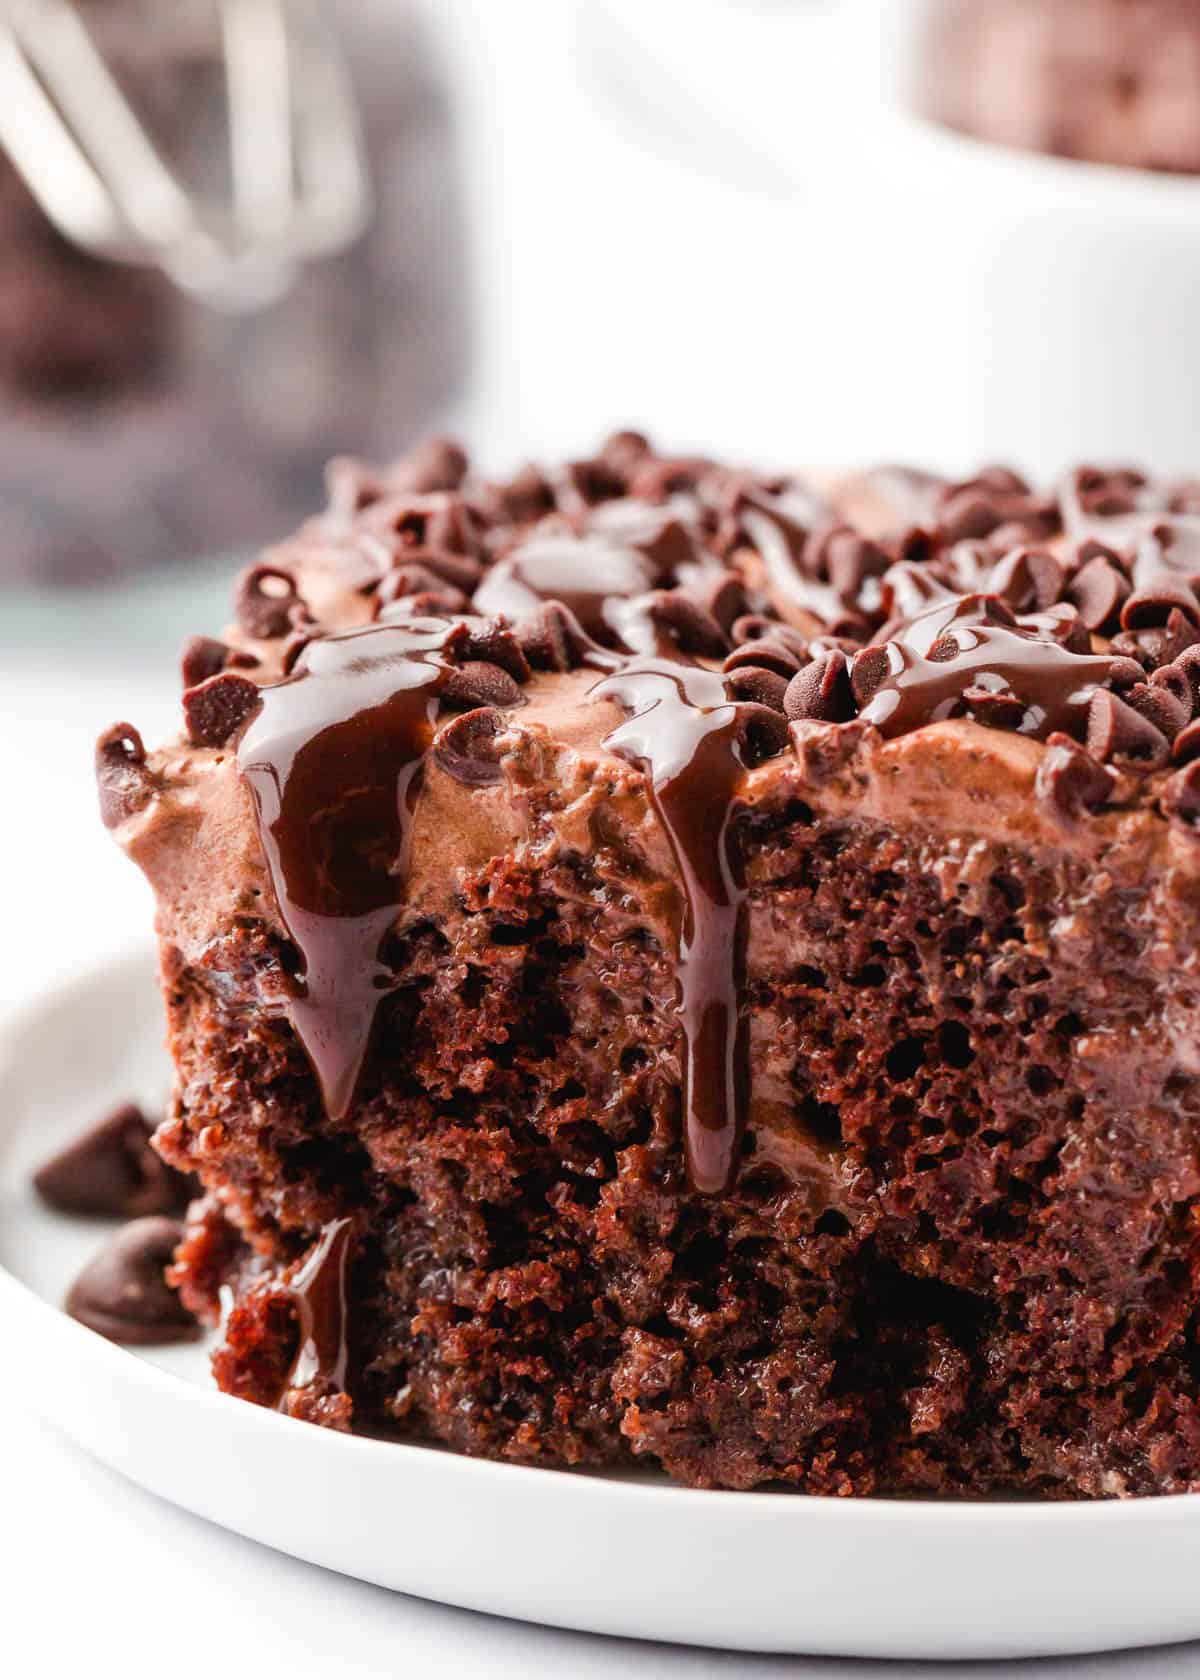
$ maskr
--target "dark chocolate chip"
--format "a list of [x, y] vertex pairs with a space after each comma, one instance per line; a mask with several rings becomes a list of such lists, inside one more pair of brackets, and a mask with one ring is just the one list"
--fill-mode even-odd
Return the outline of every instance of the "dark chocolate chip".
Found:
[[438, 765], [457, 781], [471, 787], [497, 783], [503, 776], [496, 741], [505, 726], [501, 716], [493, 707], [485, 706], [464, 713], [448, 721], [438, 730], [433, 743], [433, 756]]
[[1034, 548], [1018, 548], [1008, 553], [992, 567], [987, 587], [1003, 599], [1018, 615], [1044, 611], [1059, 601], [1063, 591], [1064, 571], [1057, 559], [1046, 551]]
[[447, 704], [469, 708], [486, 707], [504, 708], [518, 705], [522, 699], [521, 688], [515, 679], [499, 665], [481, 660], [467, 660], [449, 671], [441, 693], [442, 698]]
[[744, 642], [724, 659], [723, 668], [727, 673], [746, 668], [771, 670], [788, 680], [800, 670], [807, 656], [807, 647], [801, 654], [780, 639], [770, 636]]
[[389, 491], [418, 494], [457, 490], [466, 476], [469, 466], [468, 457], [460, 445], [447, 437], [435, 437], [425, 441], [392, 464], [386, 472], [386, 484]]
[[747, 602], [744, 582], [736, 572], [724, 570], [687, 587], [685, 593], [694, 601], [717, 623], [725, 634], [729, 635], [734, 624], [746, 615]]
[[146, 807], [157, 791], [156, 781], [146, 764], [146, 753], [140, 734], [132, 725], [123, 722], [112, 725], [99, 739], [95, 751], [95, 765], [101, 818], [105, 827], [111, 829]]
[[1200, 647], [1192, 647], [1183, 651], [1173, 663], [1161, 667], [1150, 676], [1151, 686], [1165, 686], [1187, 708], [1189, 717], [1200, 715]]
[[721, 658], [728, 648], [728, 641], [719, 623], [702, 606], [679, 591], [669, 590], [654, 590], [642, 597], [638, 605], [658, 630], [666, 633], [681, 653], [704, 657]]
[[239, 626], [247, 634], [259, 640], [271, 640], [287, 634], [293, 623], [292, 610], [300, 601], [293, 577], [287, 571], [269, 565], [255, 565], [243, 572], [235, 587], [235, 615]]
[[224, 670], [227, 649], [225, 644], [213, 638], [204, 636], [192, 636], [185, 644], [182, 652], [180, 666], [183, 689], [191, 688]]
[[123, 1104], [46, 1162], [32, 1180], [40, 1196], [56, 1210], [77, 1215], [126, 1219], [181, 1211], [198, 1189], [195, 1180], [167, 1166], [151, 1148], [152, 1125], [137, 1105]]
[[1183, 579], [1163, 575], [1133, 592], [1121, 608], [1120, 621], [1124, 631], [1158, 629], [1168, 625], [1173, 614], [1178, 613], [1195, 624], [1200, 624], [1200, 605], [1194, 592]]
[[736, 701], [745, 701], [760, 704], [782, 712], [784, 708], [784, 700], [788, 687], [788, 679], [767, 667], [746, 665], [729, 672], [725, 685], [727, 693]]
[[889, 557], [880, 546], [848, 528], [836, 528], [826, 534], [821, 545], [821, 562], [825, 574], [838, 596], [845, 602], [855, 604], [867, 578], [881, 577], [889, 568]]
[[68, 1315], [112, 1341], [132, 1345], [155, 1345], [195, 1339], [202, 1333], [195, 1317], [185, 1309], [163, 1274], [183, 1236], [183, 1226], [167, 1217], [153, 1216], [135, 1220], [116, 1234], [82, 1271], [67, 1295], [65, 1306]]
[[441, 582], [461, 590], [465, 595], [470, 595], [480, 582], [485, 570], [480, 562], [469, 555], [438, 546], [428, 545], [411, 557], [413, 562], [422, 564], [438, 577]]
[[189, 741], [198, 746], [215, 747], [224, 745], [243, 724], [256, 712], [261, 704], [261, 691], [254, 681], [232, 672], [224, 672], [188, 690], [183, 697], [183, 709]]
[[1017, 730], [1025, 717], [1026, 708], [1023, 702], [1010, 692], [993, 690], [972, 685], [964, 691], [962, 699], [974, 721], [984, 726], [1001, 730]]
[[737, 726], [744, 762], [751, 767], [773, 758], [786, 750], [790, 741], [789, 727], [786, 719], [781, 712], [767, 706], [753, 703], [740, 703], [736, 711]]
[[1066, 599], [1075, 605], [1084, 624], [1093, 632], [1108, 634], [1113, 632], [1120, 621], [1122, 608], [1130, 596], [1130, 583], [1112, 556], [1106, 550], [1091, 555], [1069, 581], [1065, 590]]
[[524, 616], [515, 624], [513, 633], [529, 665], [535, 669], [563, 672], [577, 667], [582, 649], [578, 638], [588, 641], [573, 614], [558, 601], [549, 601]]
[[1085, 813], [1094, 812], [1103, 806], [1112, 793], [1116, 777], [1087, 750], [1067, 735], [1055, 732], [1049, 736], [1038, 769], [1035, 786], [1037, 796], [1043, 803], [1051, 816], [1062, 826], [1073, 827]]
[[785, 711], [790, 720], [807, 719], [830, 723], [846, 723], [855, 715], [856, 707], [846, 656], [837, 651], [820, 654], [791, 680], [786, 692]]
[[1165, 627], [1122, 631], [1112, 639], [1112, 648], [1117, 653], [1138, 660], [1148, 672], [1177, 660], [1185, 650], [1200, 643], [1200, 627], [1178, 609], [1171, 609]]
[[447, 639], [446, 652], [451, 659], [459, 661], [478, 660], [499, 666], [518, 683], [527, 682], [531, 674], [531, 667], [511, 627], [503, 619], [469, 619], [456, 626]]
[[1173, 741], [1189, 723], [1190, 707], [1185, 704], [1165, 686], [1140, 683], [1130, 688], [1122, 697], [1135, 711], [1158, 729], [1169, 741]]
[[1086, 745], [1094, 757], [1119, 769], [1147, 772], [1160, 768], [1168, 761], [1170, 751], [1167, 739], [1156, 726], [1116, 695], [1107, 690], [1098, 690], [1093, 696], [1089, 707]]
[[891, 661], [885, 646], [873, 645], [862, 650], [855, 656], [851, 668], [851, 683], [854, 696], [860, 708], [865, 707], [877, 690], [892, 674]]

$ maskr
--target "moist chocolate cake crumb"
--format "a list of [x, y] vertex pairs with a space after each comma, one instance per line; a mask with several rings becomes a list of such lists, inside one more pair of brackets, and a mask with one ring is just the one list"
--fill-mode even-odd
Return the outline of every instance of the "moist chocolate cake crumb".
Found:
[[1099, 1497], [1199, 1489], [1200, 761], [1200, 529], [1193, 490], [1128, 469], [1081, 468], [1050, 494], [997, 467], [956, 483], [891, 467], [821, 484], [656, 453], [639, 433], [620, 433], [589, 458], [495, 483], [441, 439], [388, 471], [338, 463], [328, 509], [242, 579], [235, 625], [192, 657], [185, 730], [155, 753], [122, 724], [98, 756], [106, 819], [155, 887], [175, 1092], [155, 1147], [204, 1184], [169, 1275], [187, 1309], [211, 1320], [229, 1296], [214, 1372], [227, 1392], [324, 1425], [438, 1440], [469, 1453], [538, 1464], [652, 1464], [697, 1487], [781, 1484], [810, 1492]]

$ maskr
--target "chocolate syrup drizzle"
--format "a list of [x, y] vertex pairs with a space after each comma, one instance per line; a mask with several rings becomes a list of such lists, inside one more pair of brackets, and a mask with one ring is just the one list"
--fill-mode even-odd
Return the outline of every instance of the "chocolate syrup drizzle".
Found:
[[379, 1001], [395, 984], [382, 952], [405, 892], [412, 814], [440, 695], [452, 667], [441, 657], [452, 625], [443, 620], [420, 620], [404, 625], [383, 625], [315, 639], [303, 652], [291, 677], [261, 690], [261, 705], [238, 749], [239, 768], [253, 795], [259, 833], [283, 924], [301, 954], [302, 970], [292, 979], [291, 1020], [316, 1074], [328, 1116], [343, 1119], [354, 1100]]
[[678, 1010], [683, 1040], [682, 1098], [689, 1182], [702, 1194], [726, 1191], [735, 1173], [749, 1092], [748, 1031], [739, 1004], [746, 937], [745, 914], [746, 888], [731, 820], [736, 792], [745, 770], [736, 705], [729, 701], [721, 674], [680, 662], [678, 657], [628, 659], [590, 691], [592, 698], [613, 700], [631, 715], [605, 738], [606, 747], [647, 771], [654, 807], [679, 870], [684, 892], [677, 961]]
[[342, 1217], [325, 1226], [318, 1242], [288, 1286], [296, 1310], [298, 1334], [297, 1349], [285, 1388], [289, 1390], [318, 1384], [338, 1391], [346, 1388], [348, 1360], [348, 1276], [351, 1253], [351, 1219]]
[[889, 737], [903, 735], [926, 724], [962, 715], [965, 691], [972, 688], [1013, 694], [1026, 709], [1014, 732], [1041, 739], [1058, 730], [1079, 735], [1092, 697], [1111, 677], [1115, 662], [1111, 656], [1076, 654], [1013, 620], [994, 596], [966, 595], [943, 601], [916, 616], [879, 649], [888, 661], [889, 671], [860, 712], [860, 720]]

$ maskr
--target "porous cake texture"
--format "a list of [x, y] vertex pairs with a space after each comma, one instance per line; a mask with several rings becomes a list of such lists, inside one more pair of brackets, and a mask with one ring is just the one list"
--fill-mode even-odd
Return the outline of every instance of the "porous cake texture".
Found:
[[152, 752], [125, 723], [101, 737], [98, 765], [104, 820], [154, 884], [175, 1093], [156, 1148], [204, 1184], [171, 1274], [189, 1307], [223, 1321], [215, 1375], [228, 1392], [330, 1426], [437, 1439], [469, 1453], [551, 1465], [650, 1463], [695, 1486], [786, 1484], [814, 1493], [1121, 1495], [1200, 1488], [1200, 1359], [1197, 1318], [1200, 1097], [1200, 486], [1085, 467], [1048, 495], [998, 468], [961, 483], [888, 467], [821, 484], [665, 456], [626, 432], [589, 459], [492, 483], [439, 440], [381, 472], [336, 462], [326, 511], [239, 579], [232, 629], [187, 645], [181, 737]]

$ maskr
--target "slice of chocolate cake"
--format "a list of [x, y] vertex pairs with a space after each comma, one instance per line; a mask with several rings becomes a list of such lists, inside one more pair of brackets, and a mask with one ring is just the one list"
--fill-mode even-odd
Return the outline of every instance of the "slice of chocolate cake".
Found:
[[592, 459], [491, 484], [439, 442], [381, 474], [336, 464], [327, 511], [239, 580], [234, 628], [185, 651], [182, 738], [152, 753], [127, 724], [103, 736], [97, 757], [105, 820], [154, 885], [176, 1091], [156, 1147], [206, 1186], [171, 1274], [189, 1308], [215, 1316], [219, 1291], [232, 1294], [214, 1369], [228, 1392], [328, 1425], [438, 1439], [471, 1453], [559, 1465], [652, 1461], [687, 1483], [745, 1488], [775, 1480], [818, 1493], [1111, 1495], [1200, 1488], [1200, 1151], [1200, 489], [1085, 469], [1048, 497], [998, 469], [963, 484], [887, 469], [821, 487], [662, 456], [624, 433]]

